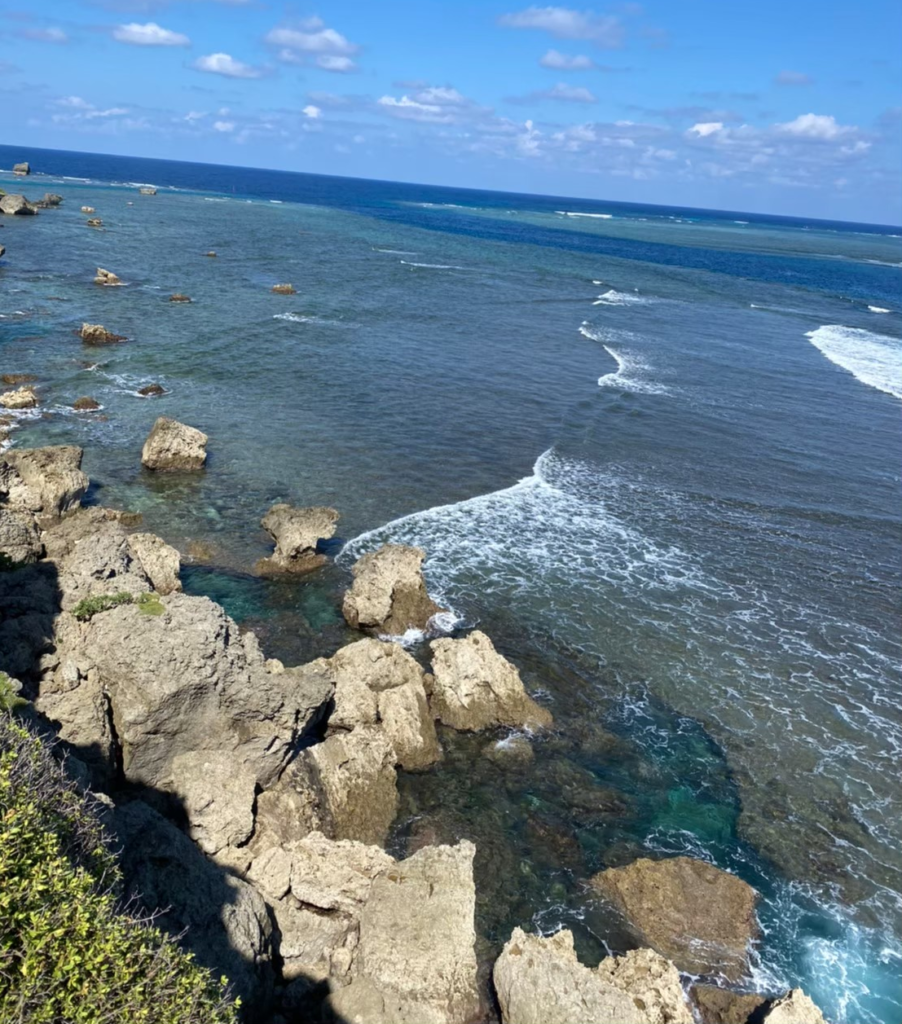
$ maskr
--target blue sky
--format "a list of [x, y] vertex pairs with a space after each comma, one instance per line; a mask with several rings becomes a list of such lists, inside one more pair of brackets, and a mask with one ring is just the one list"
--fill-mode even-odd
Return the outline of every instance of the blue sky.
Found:
[[682, 0], [577, 7], [439, 0], [333, 0], [327, 5], [240, 0], [11, 0], [0, 7], [0, 121], [5, 143], [489, 188], [893, 223], [902, 223], [902, 7], [898, 0], [872, 0], [858, 5], [828, 0]]

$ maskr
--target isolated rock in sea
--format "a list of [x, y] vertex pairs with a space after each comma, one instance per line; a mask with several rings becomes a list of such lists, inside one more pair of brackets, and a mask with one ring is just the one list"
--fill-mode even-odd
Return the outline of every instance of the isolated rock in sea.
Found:
[[354, 582], [344, 596], [343, 613], [348, 623], [354, 628], [379, 635], [402, 635], [409, 629], [425, 630], [432, 616], [443, 611], [428, 595], [421, 567], [426, 554], [422, 549], [401, 545], [386, 544], [375, 551], [363, 555], [352, 568]]
[[13, 164], [13, 174], [25, 176], [31, 173], [30, 163], [26, 162], [21, 162]]
[[0, 258], [1, 258], [5, 255], [6, 249], [5, 251], [5, 246], [1, 245], [0, 246]]
[[640, 940], [674, 962], [679, 969], [688, 973], [720, 976], [728, 981], [735, 981], [748, 972], [748, 948], [759, 932], [755, 911], [757, 892], [742, 880], [707, 863], [689, 857], [675, 857], [657, 861], [642, 858], [624, 867], [608, 869], [594, 876], [590, 883], [596, 890], [611, 900], [637, 932]]
[[187, 295], [182, 293], [175, 293], [169, 297], [169, 302], [180, 303], [189, 303], [193, 300]]
[[183, 590], [179, 576], [180, 566], [180, 558], [177, 550], [152, 533], [132, 533], [128, 538], [128, 545], [141, 564], [155, 591], [164, 595]]
[[83, 323], [79, 331], [79, 335], [86, 344], [97, 345], [109, 344], [125, 340], [123, 336], [107, 331], [103, 325], [97, 324]]
[[12, 563], [28, 564], [36, 562], [43, 554], [43, 545], [38, 527], [32, 513], [0, 507], [0, 554], [5, 555]]
[[93, 283], [104, 286], [119, 286], [123, 283], [115, 273], [99, 267], [96, 270], [96, 275]]
[[826, 1024], [821, 1011], [813, 1001], [800, 989], [793, 989], [786, 996], [773, 1002], [763, 1018], [764, 1024]]
[[316, 551], [318, 541], [334, 536], [339, 514], [335, 509], [324, 507], [297, 508], [283, 503], [273, 505], [262, 519], [261, 524], [275, 541], [275, 550], [272, 556], [258, 561], [257, 570], [260, 574], [289, 573], [301, 574], [312, 570], [327, 562], [326, 557]]
[[137, 394], [143, 397], [150, 397], [159, 396], [165, 394], [165, 390], [159, 383], [152, 383], [138, 389]]
[[394, 749], [396, 763], [408, 770], [420, 770], [434, 764], [442, 755], [424, 687], [425, 674], [414, 658], [396, 644], [367, 639], [342, 648], [331, 658], [317, 663], [331, 680], [335, 689], [333, 703], [328, 725], [330, 733], [352, 730], [361, 725], [380, 727]]
[[756, 994], [739, 993], [711, 985], [693, 985], [690, 994], [697, 1008], [701, 1024], [747, 1024], [752, 1014], [756, 1013], [756, 1019], [762, 1015], [756, 1012], [768, 1002], [766, 997]]
[[88, 478], [80, 469], [83, 453], [82, 449], [75, 446], [51, 446], [37, 449], [12, 449], [0, 455], [0, 497], [4, 497], [8, 506], [31, 512], [42, 517], [53, 519], [78, 507], [88, 485]]
[[536, 729], [552, 724], [552, 715], [526, 694], [517, 668], [496, 651], [489, 637], [478, 630], [461, 639], [442, 638], [431, 643], [433, 678], [429, 704], [435, 717], [455, 729], [475, 731], [495, 726]]
[[167, 417], [160, 417], [156, 421], [143, 447], [141, 461], [145, 468], [157, 471], [190, 471], [203, 469], [206, 458], [207, 435], [194, 428]]
[[157, 191], [156, 187], [150, 186], [142, 186], [138, 188], [139, 194], [144, 195], [151, 196], [156, 195]]
[[26, 199], [23, 195], [15, 194], [8, 194], [0, 197], [0, 213], [8, 215], [35, 215], [38, 211], [37, 207]]
[[280, 283], [272, 286], [271, 291], [277, 294], [291, 295], [296, 294], [296, 291], [292, 284], [288, 283]]
[[86, 222], [87, 226], [97, 228], [102, 227], [103, 223], [102, 218], [89, 218]]
[[93, 398], [89, 396], [84, 396], [77, 399], [73, 403], [72, 408], [76, 411], [95, 411], [101, 408], [101, 405]]
[[59, 194], [47, 192], [42, 199], [38, 201], [34, 204], [40, 208], [54, 208], [59, 206], [63, 201], [63, 197]]
[[204, 255], [210, 258], [216, 258], [218, 254], [214, 251], [209, 251], [204, 254]]
[[95, 207], [84, 205], [80, 209], [83, 214], [91, 214], [95, 213]]
[[32, 383], [38, 380], [37, 375], [26, 373], [5, 373], [0, 376], [0, 383], [11, 386]]
[[5, 392], [0, 395], [0, 405], [11, 410], [19, 410], [33, 408], [38, 405], [38, 398], [34, 389], [24, 385], [16, 390]]

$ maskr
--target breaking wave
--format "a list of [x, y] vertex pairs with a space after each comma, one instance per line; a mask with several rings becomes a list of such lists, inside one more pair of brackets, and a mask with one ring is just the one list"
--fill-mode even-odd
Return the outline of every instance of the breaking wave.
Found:
[[805, 334], [814, 346], [829, 360], [850, 373], [862, 383], [891, 395], [902, 400], [902, 343], [899, 339], [857, 328], [851, 328], [840, 325], [825, 325]]

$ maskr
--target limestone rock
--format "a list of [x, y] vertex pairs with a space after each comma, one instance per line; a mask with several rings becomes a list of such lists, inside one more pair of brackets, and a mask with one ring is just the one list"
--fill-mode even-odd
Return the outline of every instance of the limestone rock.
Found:
[[122, 282], [116, 274], [105, 269], [97, 267], [96, 271], [96, 275], [93, 283], [104, 286], [121, 286]]
[[102, 218], [89, 218], [86, 223], [88, 227], [89, 226], [97, 228], [102, 227], [103, 223]]
[[204, 254], [204, 255], [210, 258], [216, 258], [218, 254], [214, 251], [209, 251]]
[[225, 751], [189, 751], [174, 757], [171, 764], [171, 775], [164, 785], [165, 789], [179, 798], [188, 822], [188, 833], [207, 855], [214, 856], [226, 847], [242, 845], [252, 834], [254, 823], [254, 802], [256, 782], [253, 774], [243, 767], [235, 764], [233, 756]]
[[76, 411], [95, 411], [101, 408], [101, 405], [93, 398], [89, 396], [84, 396], [79, 398], [73, 403], [72, 408]]
[[12, 449], [0, 455], [0, 496], [5, 496], [8, 507], [23, 509], [46, 517], [55, 518], [78, 507], [88, 485], [88, 478], [80, 469], [83, 453], [81, 448], [74, 446], [50, 446], [36, 449]]
[[351, 627], [376, 634], [402, 635], [409, 629], [425, 629], [433, 615], [442, 611], [428, 595], [421, 567], [426, 554], [422, 549], [401, 545], [383, 545], [379, 550], [365, 554], [353, 566], [354, 583], [344, 596], [343, 614]]
[[206, 458], [207, 435], [194, 428], [167, 417], [158, 417], [142, 449], [142, 465], [148, 469], [158, 471], [190, 471], [203, 469]]
[[768, 1010], [763, 1019], [766, 1024], [825, 1024], [824, 1018], [820, 1010], [812, 1000], [800, 989], [793, 989], [784, 997], [775, 1001]]
[[263, 574], [282, 573], [305, 573], [327, 562], [325, 556], [316, 552], [318, 542], [322, 539], [329, 539], [334, 535], [339, 514], [335, 509], [324, 507], [296, 508], [283, 503], [273, 505], [263, 518], [261, 524], [275, 541], [275, 550], [272, 556], [257, 562], [257, 571]]
[[30, 164], [27, 162], [20, 162], [13, 165], [13, 172], [15, 175], [28, 176], [31, 172]]
[[546, 938], [527, 934], [516, 927], [494, 966], [493, 978], [500, 1005], [503, 1024], [650, 1024], [652, 1019], [633, 994], [622, 990], [605, 977], [578, 962], [574, 948], [572, 933], [566, 929]]
[[155, 591], [164, 595], [182, 590], [182, 585], [179, 576], [180, 558], [177, 550], [152, 533], [131, 534], [128, 541], [130, 548], [141, 564]]
[[91, 214], [95, 213], [95, 208], [91, 206], [84, 205], [80, 209], [83, 214]]
[[476, 731], [494, 726], [536, 729], [552, 724], [552, 716], [526, 693], [516, 667], [496, 652], [490, 638], [480, 631], [475, 631], [461, 639], [444, 638], [431, 642], [433, 677], [430, 705], [436, 718], [455, 729]]
[[187, 295], [182, 293], [175, 293], [169, 297], [169, 302], [178, 303], [188, 303], [192, 302], [191, 298]]
[[23, 195], [15, 194], [7, 194], [0, 197], [0, 213], [8, 215], [33, 215], [38, 212], [37, 208], [34, 204], [29, 202]]
[[55, 193], [47, 192], [39, 203], [43, 207], [51, 208], [53, 207], [57, 207], [62, 204], [64, 198], [60, 195]]
[[0, 258], [1, 258], [5, 255], [6, 249], [5, 251], [5, 246], [1, 245], [0, 246]]
[[17, 410], [32, 408], [38, 406], [38, 398], [34, 388], [27, 386], [23, 386], [15, 390], [5, 392], [0, 395], [0, 405], [8, 409]]
[[676, 857], [658, 861], [642, 858], [624, 867], [607, 869], [593, 877], [591, 885], [611, 900], [638, 933], [642, 941], [673, 961], [679, 969], [693, 974], [718, 975], [733, 982], [748, 971], [747, 947], [759, 932], [754, 910], [758, 893], [742, 880], [707, 863], [687, 857]]
[[43, 554], [44, 549], [39, 530], [32, 513], [0, 507], [0, 554], [6, 555], [12, 562], [29, 564], [37, 561]]
[[125, 340], [124, 336], [115, 334], [106, 330], [104, 326], [99, 324], [95, 324], [83, 323], [78, 333], [84, 343], [92, 345], [99, 345], [115, 343]]
[[291, 295], [296, 294], [296, 291], [291, 283], [282, 283], [273, 285], [271, 289], [272, 292], [278, 294]]
[[702, 1024], [747, 1024], [752, 1014], [767, 1003], [767, 998], [756, 994], [743, 994], [710, 985], [694, 985], [690, 993], [698, 1009]]
[[598, 975], [631, 996], [639, 1007], [643, 1009], [651, 1024], [693, 1024], [693, 1017], [682, 987], [678, 970], [672, 963], [650, 949], [631, 950], [621, 957], [608, 957], [601, 961], [597, 969]]
[[406, 860], [382, 871], [375, 879], [359, 917], [359, 938], [349, 973], [352, 980], [348, 986], [333, 989], [329, 1004], [338, 1018], [368, 1024], [460, 1024], [474, 1018], [480, 1010], [476, 978], [473, 863], [476, 848], [466, 840], [453, 847], [426, 847]]

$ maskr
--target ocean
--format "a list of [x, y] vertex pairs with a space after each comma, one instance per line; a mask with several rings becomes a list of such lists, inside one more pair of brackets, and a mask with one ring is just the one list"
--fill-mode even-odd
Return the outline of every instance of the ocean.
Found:
[[[483, 628], [557, 720], [528, 770], [503, 775], [485, 754], [488, 737], [443, 735], [447, 758], [436, 771], [401, 777], [402, 808], [390, 842], [399, 854], [424, 837], [470, 836], [477, 844], [478, 929], [492, 950], [513, 928], [572, 928], [587, 961], [628, 945], [620, 923], [585, 888], [591, 873], [645, 854], [692, 854], [735, 872], [760, 889], [762, 938], [749, 988], [773, 991], [801, 984], [836, 1024], [898, 1024], [902, 1011], [902, 858], [900, 854], [900, 402], [902, 398], [902, 228], [489, 192], [1, 146], [0, 167], [26, 158], [37, 173], [24, 180], [0, 173], [0, 187], [36, 198], [57, 190], [65, 203], [34, 218], [4, 217], [0, 231], [0, 371], [37, 373], [42, 408], [19, 415], [14, 445], [82, 444], [93, 502], [142, 511], [145, 525], [185, 553], [185, 589], [209, 595], [260, 636], [267, 653], [293, 663], [329, 653], [352, 638], [338, 611], [354, 558], [388, 540], [424, 546], [429, 587], [463, 627]], [[258, 520], [274, 501], [332, 505], [342, 513], [333, 565], [298, 582], [259, 580], [250, 569], [268, 546]], [[140, 445], [157, 415], [171, 415], [210, 434], [208, 470], [195, 478], [156, 478], [140, 470]], [[73, 334], [82, 321], [99, 322], [129, 341], [87, 349]], [[100, 289], [91, 282], [97, 265], [118, 273], [125, 287]], [[79, 415], [69, 407], [82, 394], [98, 399], [101, 411]], [[103, 229], [86, 228], [80, 206], [94, 206]], [[164, 396], [141, 399], [136, 390], [155, 381]], [[271, 294], [275, 282], [292, 282], [296, 295]], [[168, 303], [172, 292], [187, 292], [193, 303]]]

